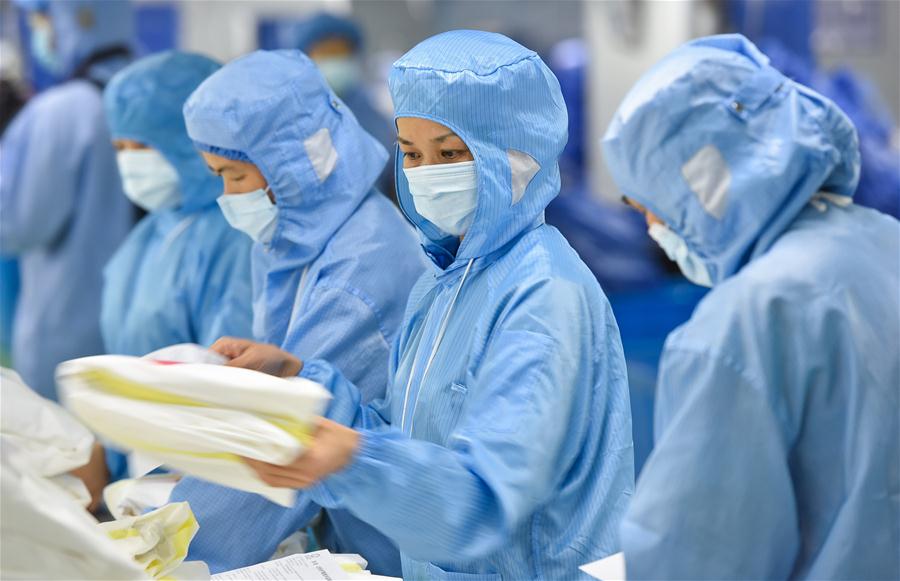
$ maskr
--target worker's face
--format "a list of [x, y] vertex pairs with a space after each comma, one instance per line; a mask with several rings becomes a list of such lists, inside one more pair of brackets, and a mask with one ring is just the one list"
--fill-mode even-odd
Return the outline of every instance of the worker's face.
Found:
[[623, 197], [623, 202], [641, 213], [644, 217], [648, 227], [654, 224], [660, 224], [665, 225], [663, 221], [645, 207], [637, 202], [626, 197]]
[[354, 55], [354, 49], [352, 44], [346, 39], [339, 37], [328, 37], [316, 43], [308, 50], [307, 54], [313, 61], [318, 62], [323, 60], [350, 57]]
[[398, 141], [403, 159], [403, 168], [410, 168], [440, 164], [449, 164], [470, 161], [474, 159], [467, 145], [451, 130], [445, 126], [430, 120], [410, 117], [402, 117], [397, 119]]
[[[267, 188], [267, 182], [257, 167], [252, 163], [233, 160], [206, 152], [200, 152], [210, 171], [222, 178], [225, 195], [235, 195], [244, 194]], [[268, 191], [269, 199], [275, 204], [274, 195]]]

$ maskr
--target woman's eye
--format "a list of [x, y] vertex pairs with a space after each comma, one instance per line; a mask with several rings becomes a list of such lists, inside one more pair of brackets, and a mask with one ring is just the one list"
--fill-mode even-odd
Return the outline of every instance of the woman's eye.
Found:
[[404, 157], [411, 160], [415, 160], [418, 159], [420, 154], [417, 152], [403, 152]]
[[458, 153], [459, 152], [453, 151], [442, 151], [441, 154], [443, 158], [448, 159], [453, 159]]

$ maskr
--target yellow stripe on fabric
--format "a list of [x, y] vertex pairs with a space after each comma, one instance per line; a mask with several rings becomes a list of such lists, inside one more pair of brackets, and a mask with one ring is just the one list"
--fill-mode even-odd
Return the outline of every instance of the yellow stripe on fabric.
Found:
[[183, 560], [187, 556], [190, 543], [193, 537], [197, 523], [196, 519], [191, 512], [190, 517], [185, 520], [175, 533], [171, 536], [175, 551], [174, 559]]
[[114, 540], [119, 540], [127, 538], [137, 537], [141, 536], [140, 531], [134, 528], [129, 528], [127, 529], [123, 529], [107, 531], [107, 536]]
[[365, 571], [358, 564], [354, 563], [341, 563], [340, 568], [346, 572], [351, 573], [362, 573]]
[[[122, 377], [106, 370], [98, 369], [92, 369], [79, 373], [80, 377], [101, 391], [114, 395], [140, 401], [155, 403], [193, 407], [198, 407], [210, 409], [216, 407], [208, 403], [155, 389]], [[309, 446], [313, 439], [308, 425], [289, 417], [269, 414], [256, 414], [257, 416], [284, 431], [305, 446]], [[201, 457], [216, 458], [237, 457], [230, 454], [208, 453], [188, 453], [149, 445], [141, 448], [150, 451], [181, 453]]]

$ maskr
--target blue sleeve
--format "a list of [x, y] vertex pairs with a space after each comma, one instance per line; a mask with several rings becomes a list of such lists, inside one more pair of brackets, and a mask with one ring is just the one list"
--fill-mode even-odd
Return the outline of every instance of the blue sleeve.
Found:
[[[169, 501], [189, 501], [201, 527], [189, 548], [189, 558], [206, 561], [213, 573], [261, 562], [268, 559], [283, 539], [306, 526], [321, 508], [306, 494], [299, 494], [294, 508], [286, 508], [276, 505], [261, 496], [186, 477], [176, 486]], [[328, 358], [341, 363], [370, 387], [370, 393], [383, 392], [387, 374], [387, 344], [382, 335], [374, 311], [368, 308], [365, 301], [342, 289], [323, 288], [314, 290], [303, 314], [291, 321], [285, 349], [300, 356], [305, 353]], [[343, 391], [338, 399], [353, 414], [360, 405], [361, 392], [329, 364], [305, 364], [305, 371], [315, 368], [331, 370], [333, 380]]]
[[583, 433], [588, 418], [574, 402], [586, 397], [593, 384], [582, 381], [589, 353], [591, 315], [578, 285], [552, 282], [524, 290], [518, 303], [509, 308], [496, 330], [469, 392], [474, 396], [445, 446], [409, 438], [398, 431], [362, 431], [361, 444], [352, 465], [311, 489], [311, 494], [324, 505], [337, 504], [349, 510], [387, 535], [411, 558], [432, 561], [475, 560], [495, 552], [524, 520], [548, 500], [574, 458], [569, 453], [579, 448], [570, 444]]
[[89, 121], [99, 107], [99, 96], [67, 89], [67, 93], [36, 97], [16, 118], [5, 133], [2, 144], [2, 178], [0, 182], [0, 246], [6, 254], [17, 254], [52, 243], [63, 231], [74, 211], [82, 170], [95, 145], [96, 130]]
[[383, 329], [375, 307], [367, 297], [353, 288], [333, 285], [323, 281], [316, 284], [301, 308], [295, 309], [282, 348], [304, 361], [318, 359], [327, 361], [358, 388], [363, 404], [383, 397], [388, 379], [388, 361], [390, 350], [390, 330]]
[[250, 270], [250, 241], [244, 234], [224, 225], [229, 231], [224, 234], [222, 241], [214, 250], [211, 263], [203, 270], [204, 282], [202, 294], [196, 298], [197, 302], [193, 312], [197, 313], [196, 320], [198, 343], [209, 346], [222, 336], [252, 338], [252, 280]]
[[656, 419], [657, 444], [642, 472], [633, 501], [621, 528], [628, 579], [789, 578], [799, 545], [795, 501], [788, 463], [788, 441], [762, 387], [732, 362], [697, 349], [669, 346], [661, 362]]
[[113, 447], [104, 446], [105, 459], [109, 475], [109, 484], [128, 477], [128, 459], [127, 454]]
[[371, 402], [367, 405], [362, 403], [361, 396], [359, 389], [331, 364], [323, 360], [316, 359], [305, 363], [299, 376], [323, 385], [332, 394], [333, 398], [325, 415], [329, 419], [343, 425], [357, 429], [376, 430], [387, 429], [390, 425], [391, 392], [388, 388], [384, 398]]
[[269, 559], [283, 540], [306, 525], [319, 511], [319, 506], [299, 498], [297, 505], [291, 508], [286, 508], [271, 502], [260, 495], [248, 493], [186, 476], [177, 484], [170, 497], [170, 502], [188, 501], [200, 527], [189, 548], [188, 560], [201, 560], [207, 563], [213, 574], [258, 563]]

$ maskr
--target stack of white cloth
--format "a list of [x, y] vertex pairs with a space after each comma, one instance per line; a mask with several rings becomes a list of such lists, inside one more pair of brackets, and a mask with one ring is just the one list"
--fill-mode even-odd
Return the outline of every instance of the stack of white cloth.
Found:
[[231, 487], [260, 494], [281, 505], [292, 506], [296, 491], [268, 486], [240, 459], [244, 457], [284, 466], [294, 460], [308, 445], [315, 418], [323, 413], [331, 396], [321, 385], [301, 378], [284, 379], [249, 370], [206, 363], [176, 363], [145, 358], [109, 355], [83, 358], [62, 363], [57, 370], [57, 382], [65, 405], [96, 433], [125, 449], [135, 451], [179, 472]]

